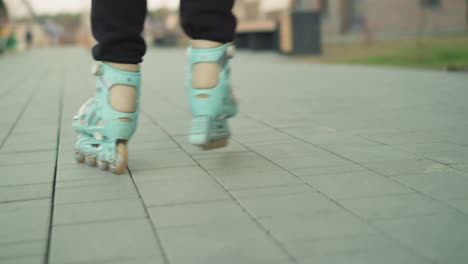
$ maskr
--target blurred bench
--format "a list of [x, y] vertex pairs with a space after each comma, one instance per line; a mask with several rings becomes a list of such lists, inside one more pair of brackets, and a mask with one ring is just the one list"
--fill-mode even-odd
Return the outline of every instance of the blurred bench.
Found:
[[289, 54], [321, 54], [320, 14], [318, 12], [300, 11], [282, 11], [266, 19], [249, 20], [245, 21], [239, 21], [236, 32], [235, 46], [240, 49], [265, 50], [275, 50], [282, 53]]
[[240, 22], [236, 30], [236, 48], [249, 48], [255, 50], [268, 50], [277, 48], [277, 32], [278, 28], [277, 23], [273, 20], [266, 20], [262, 21], [250, 21]]

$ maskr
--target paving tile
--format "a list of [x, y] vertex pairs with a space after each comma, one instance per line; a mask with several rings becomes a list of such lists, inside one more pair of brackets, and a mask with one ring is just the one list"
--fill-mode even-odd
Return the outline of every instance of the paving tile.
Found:
[[449, 166], [457, 170], [465, 172], [468, 172], [468, 163], [460, 163], [456, 164], [452, 164]]
[[385, 161], [394, 160], [405, 160], [418, 159], [419, 157], [415, 155], [402, 151], [394, 147], [382, 146], [380, 147], [344, 147], [339, 150], [335, 150], [334, 152], [345, 157], [346, 158], [360, 163], [365, 162]]
[[299, 184], [297, 185], [288, 185], [268, 187], [256, 188], [245, 189], [231, 190], [230, 192], [234, 197], [239, 198], [259, 197], [283, 195], [296, 194], [314, 192], [316, 191], [304, 184]]
[[22, 185], [26, 184], [49, 183], [53, 181], [54, 171], [54, 166], [50, 164], [43, 163], [41, 164], [28, 164], [8, 166], [1, 166], [2, 174], [0, 177], [0, 186]]
[[220, 185], [207, 175], [203, 177], [190, 177], [174, 179], [154, 181], [150, 181], [137, 184], [141, 194], [142, 198], [147, 206], [153, 206], [170, 205], [188, 203], [222, 200], [230, 199], [230, 197], [220, 186]]
[[452, 171], [455, 170], [443, 164], [428, 160], [424, 159], [418, 160], [412, 160], [390, 161], [373, 162], [367, 163], [363, 163], [364, 166], [383, 175], [390, 176], [424, 173], [439, 172]]
[[468, 174], [459, 172], [439, 172], [437, 173], [432, 173], [408, 175], [398, 177], [394, 179], [402, 183], [418, 190], [430, 196], [438, 199], [445, 200], [461, 198], [467, 198], [468, 182]]
[[253, 221], [249, 217], [238, 204], [231, 200], [227, 200], [225, 201], [220, 201], [192, 204], [187, 204], [172, 206], [165, 206], [149, 208], [149, 212], [154, 223], [157, 228], [182, 226], [203, 225], [213, 225], [243, 222], [249, 222]]
[[306, 168], [291, 169], [290, 171], [295, 175], [300, 176], [309, 176], [320, 175], [341, 174], [358, 172], [367, 171], [368, 169], [363, 166], [361, 166], [356, 164], [352, 164], [350, 165], [329, 165], [321, 166]]
[[389, 218], [398, 218], [422, 215], [428, 215], [438, 213], [454, 213], [454, 210], [443, 204], [420, 194], [405, 194], [401, 195], [393, 195], [360, 199], [345, 200], [340, 202], [343, 206], [349, 209], [368, 220], [375, 220]]
[[234, 168], [238, 167], [241, 163], [244, 168], [269, 166], [272, 163], [267, 160], [254, 153], [248, 152], [237, 152], [235, 153], [224, 153], [219, 155], [219, 157], [213, 159], [201, 160], [198, 161], [202, 167], [209, 169], [215, 169]]
[[4, 259], [0, 259], [1, 263], [4, 264], [42, 264], [44, 261], [44, 256], [40, 255], [36, 255], [38, 256], [19, 257]]
[[[67, 189], [81, 187], [89, 187], [101, 185], [129, 185], [129, 186], [133, 185], [132, 179], [127, 175], [116, 175], [106, 172], [100, 171], [101, 176], [92, 177], [85, 179], [78, 180], [62, 181], [56, 182], [55, 189]], [[95, 170], [99, 171], [95, 167]], [[101, 174], [106, 174], [108, 175], [103, 175]], [[105, 177], [110, 176], [112, 177]]]
[[383, 144], [392, 145], [403, 145], [423, 143], [427, 143], [431, 144], [441, 141], [441, 139], [428, 136], [425, 134], [416, 132], [396, 131], [390, 132], [381, 132], [359, 133], [360, 137], [361, 136]]
[[468, 198], [464, 199], [462, 199], [448, 200], [444, 202], [450, 205], [467, 214], [468, 214]]
[[276, 142], [276, 144], [270, 144], [256, 145], [252, 147], [254, 151], [270, 159], [277, 159], [294, 158], [303, 157], [304, 155], [313, 156], [319, 156], [328, 153], [317, 147], [303, 142], [298, 140], [289, 140], [285, 142]]
[[365, 171], [361, 172], [356, 172], [343, 174], [325, 175], [317, 176], [301, 177], [315, 188], [329, 197], [333, 199], [342, 199], [364, 197], [369, 197], [385, 195], [411, 193], [412, 191], [408, 188], [396, 183], [391, 180], [370, 171]]
[[260, 142], [271, 141], [287, 140], [291, 139], [291, 137], [285, 134], [278, 132], [274, 131], [270, 131], [267, 133], [259, 133], [239, 134], [235, 135], [235, 139], [243, 144], [250, 145], [250, 144], [254, 144], [254, 145]]
[[55, 206], [54, 211], [54, 225], [68, 224], [101, 221], [135, 218], [145, 218], [146, 214], [140, 199], [131, 199], [129, 200], [99, 201], [95, 201], [87, 203], [61, 204]]
[[56, 189], [55, 196], [55, 204], [61, 204], [83, 202], [99, 201], [108, 200], [116, 200], [133, 198], [137, 198], [138, 194], [132, 184], [122, 183], [113, 183], [107, 185], [103, 184], [99, 185], [94, 185], [71, 188], [60, 188]]
[[234, 176], [239, 174], [252, 173], [261, 173], [271, 171], [277, 171], [282, 168], [279, 168], [276, 164], [270, 163], [268, 163], [261, 166], [250, 166], [246, 167], [242, 166], [235, 166], [215, 168], [210, 168], [206, 169], [210, 174], [216, 177]]
[[142, 220], [133, 220], [112, 222], [56, 226], [53, 229], [50, 260], [50, 263], [63, 263], [86, 262], [97, 263], [111, 259], [146, 257], [156, 256], [160, 255], [158, 243], [154, 237], [152, 229], [147, 219]]
[[139, 258], [135, 258], [123, 259], [122, 258], [116, 259], [107, 260], [105, 261], [97, 263], [99, 264], [105, 264], [109, 263], [116, 264], [163, 264], [165, 263], [162, 257], [137, 257]]
[[375, 234], [371, 235], [355, 235], [342, 237], [307, 240], [292, 241], [285, 244], [286, 248], [295, 256], [300, 259], [307, 259], [307, 257], [347, 255], [360, 254], [373, 251], [380, 249], [393, 248], [400, 248], [401, 246], [396, 242], [380, 234]]
[[186, 167], [166, 168], [147, 170], [142, 170], [132, 171], [132, 176], [135, 180], [135, 181], [139, 183], [143, 183], [147, 181], [170, 180], [181, 180], [178, 178], [183, 178], [183, 179], [195, 177], [206, 177], [207, 173], [201, 167], [197, 166], [188, 166]]
[[258, 218], [292, 215], [317, 214], [337, 213], [344, 210], [338, 207], [335, 203], [327, 199], [322, 195], [315, 192], [307, 192], [309, 193], [304, 193], [285, 195], [260, 197], [244, 198], [240, 198], [241, 204], [253, 215]]
[[389, 248], [385, 249], [380, 249], [343, 255], [318, 256], [316, 257], [313, 256], [309, 258], [301, 259], [301, 263], [308, 264], [316, 263], [329, 264], [337, 264], [341, 263], [354, 264], [372, 264], [377, 263], [390, 264], [394, 263], [409, 264], [425, 264], [434, 263], [425, 258], [415, 254], [409, 250], [400, 248]]
[[422, 255], [432, 260], [437, 263], [465, 263], [468, 256], [466, 249], [468, 246], [468, 216], [456, 214], [443, 214], [439, 215], [396, 219], [374, 222], [390, 236], [407, 246], [412, 248]]
[[146, 150], [144, 151], [133, 152], [129, 157], [129, 166], [132, 170], [142, 170], [164, 168], [173, 167], [192, 166], [197, 164], [186, 154], [182, 151], [178, 150]]
[[468, 163], [468, 149], [466, 150], [458, 150], [443, 152], [432, 153], [428, 153], [422, 154], [426, 157], [433, 160], [446, 164], [467, 163]]
[[[167, 228], [158, 230], [168, 256], [170, 263], [177, 263], [179, 264], [188, 263], [192, 264], [199, 263], [289, 263], [288, 258], [271, 240], [265, 233], [252, 223], [241, 223], [235, 224], [230, 223], [223, 225], [203, 225], [194, 227], [180, 228]], [[180, 249], [184, 249], [184, 254], [180, 254]]]
[[451, 152], [464, 151], [468, 150], [468, 148], [458, 145], [450, 143], [444, 142], [439, 142], [435, 143], [431, 143], [413, 144], [405, 144], [397, 147], [399, 148], [412, 153], [422, 154], [423, 155], [429, 153], [438, 153], [442, 152], [444, 153]]
[[15, 243], [4, 244], [0, 244], [0, 261], [1, 263], [4, 259], [31, 256], [36, 256], [45, 254], [46, 250], [47, 240], [38, 240], [36, 241], [26, 241]]
[[55, 151], [46, 151], [28, 152], [24, 152], [4, 153], [0, 151], [0, 166], [11, 165], [17, 165], [37, 163], [46, 163], [51, 165], [55, 163]]
[[43, 199], [45, 200], [40, 200], [6, 203], [0, 203], [0, 226], [9, 228], [0, 228], [0, 243], [14, 243], [35, 240], [43, 240], [47, 239], [49, 223], [50, 209], [50, 199]]
[[38, 184], [22, 185], [4, 186], [0, 187], [0, 202], [8, 202], [26, 200], [40, 199], [49, 198], [52, 196], [52, 183], [48, 183], [44, 184]]
[[317, 214], [285, 216], [261, 219], [261, 222], [267, 229], [271, 231], [274, 236], [280, 239], [280, 241], [287, 242], [293, 241], [343, 237], [353, 235], [361, 235], [374, 234], [378, 232], [366, 223], [351, 215], [348, 213], [343, 212], [339, 213]]
[[165, 139], [154, 141], [152, 141], [134, 142], [132, 137], [132, 141], [129, 145], [129, 152], [131, 153], [140, 151], [155, 150], [175, 149], [179, 148], [178, 147], [174, 142], [169, 139]]
[[218, 159], [224, 159], [228, 158], [239, 159], [251, 157], [256, 158], [259, 156], [254, 152], [245, 150], [246, 151], [227, 152], [223, 153], [207, 151], [202, 152], [198, 154], [195, 154], [191, 155], [195, 160], [200, 161]]
[[293, 175], [279, 168], [277, 168], [272, 170], [268, 169], [264, 171], [254, 171], [250, 172], [248, 171], [240, 172], [236, 174], [224, 175], [218, 177], [217, 173], [211, 171], [211, 174], [220, 180], [221, 183], [231, 190], [247, 188], [279, 186], [299, 184], [303, 182]]
[[123, 177], [128, 177], [129, 173], [125, 170], [122, 174], [117, 176], [109, 172], [104, 172], [100, 170], [95, 167], [90, 167], [84, 164], [80, 164], [75, 162], [68, 164], [59, 163], [58, 166], [56, 180], [57, 182], [68, 181], [74, 181], [79, 180], [90, 181], [98, 179], [101, 180], [107, 180], [111, 181], [117, 178]]
[[337, 144], [344, 145], [349, 145], [370, 146], [378, 146], [378, 144], [369, 140], [365, 138], [349, 134], [349, 132], [344, 132], [322, 133], [311, 133], [306, 130], [304, 131], [299, 131], [295, 132], [295, 135], [300, 138], [315, 145], [321, 146], [327, 148], [331, 145]]
[[278, 159], [274, 159], [273, 162], [278, 165], [289, 170], [308, 168], [314, 167], [331, 166], [349, 166], [353, 164], [352, 162], [331, 154], [328, 154], [319, 156], [309, 155], [305, 155], [302, 157], [298, 158]]
[[[229, 142], [227, 147], [218, 149], [210, 150], [209, 152], [214, 154], [229, 153], [233, 153], [243, 151], [248, 151], [248, 149], [239, 143], [231, 139]], [[177, 139], [177, 140], [181, 147], [183, 149], [192, 155], [202, 155], [206, 153], [208, 153], [198, 147], [189, 144], [186, 136], [182, 137], [184, 138]]]
[[[49, 142], [45, 141], [38, 142], [32, 143], [24, 142], [18, 143], [19, 142], [6, 143], [2, 148], [2, 153], [15, 152], [37, 151], [55, 151], [56, 149], [56, 141], [55, 139]], [[37, 141], [37, 138], [34, 139]]]

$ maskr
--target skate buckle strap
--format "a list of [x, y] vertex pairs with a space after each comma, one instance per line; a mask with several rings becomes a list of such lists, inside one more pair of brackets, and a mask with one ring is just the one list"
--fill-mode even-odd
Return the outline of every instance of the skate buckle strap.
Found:
[[191, 65], [199, 63], [216, 63], [223, 67], [227, 64], [227, 61], [233, 57], [234, 53], [234, 47], [231, 43], [227, 43], [217, 48], [205, 49], [199, 49], [189, 48], [188, 52]]
[[99, 76], [104, 85], [108, 88], [110, 88], [115, 85], [122, 85], [135, 87], [139, 89], [141, 76], [140, 72], [132, 72], [122, 71], [114, 68], [105, 63], [100, 63], [99, 68], [95, 71], [95, 75]]

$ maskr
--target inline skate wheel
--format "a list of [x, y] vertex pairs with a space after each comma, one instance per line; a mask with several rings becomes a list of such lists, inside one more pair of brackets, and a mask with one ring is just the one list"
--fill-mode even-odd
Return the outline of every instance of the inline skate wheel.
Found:
[[227, 146], [229, 142], [229, 140], [227, 139], [220, 139], [222, 140], [211, 141], [206, 144], [201, 146], [202, 150], [206, 151], [216, 149], [223, 148]]
[[99, 169], [103, 170], [107, 170], [109, 169], [109, 165], [108, 162], [104, 161], [98, 159], [97, 161], [97, 165]]
[[113, 161], [115, 162], [108, 164], [110, 169], [113, 173], [118, 175], [122, 173], [125, 169], [128, 161], [128, 155], [126, 145], [123, 143], [118, 143], [117, 146], [116, 161]]
[[93, 167], [97, 166], [96, 165], [96, 158], [89, 156], [85, 156], [85, 162], [88, 166]]
[[79, 152], [75, 152], [75, 160], [79, 163], [83, 163], [85, 159], [84, 155], [83, 154]]

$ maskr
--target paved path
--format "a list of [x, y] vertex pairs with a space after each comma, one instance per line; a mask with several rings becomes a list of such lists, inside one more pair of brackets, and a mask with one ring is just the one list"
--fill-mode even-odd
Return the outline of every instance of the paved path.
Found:
[[71, 119], [82, 102], [92, 95], [93, 80], [89, 73], [90, 57], [84, 50], [77, 48], [39, 49], [26, 54], [0, 58], [0, 264], [76, 263], [189, 264], [203, 263], [286, 264], [290, 263], [349, 264], [370, 264], [468, 263], [468, 75], [427, 71], [358, 67], [297, 64], [286, 58], [270, 54], [240, 54], [234, 61], [234, 84], [240, 92], [242, 112], [233, 122], [234, 142], [226, 149], [210, 152], [202, 152], [188, 145], [185, 139], [189, 121], [183, 85], [184, 50], [150, 51], [144, 64], [143, 112], [139, 129], [130, 147], [131, 155], [128, 172], [120, 176], [75, 164], [72, 151], [75, 135], [71, 128]]

